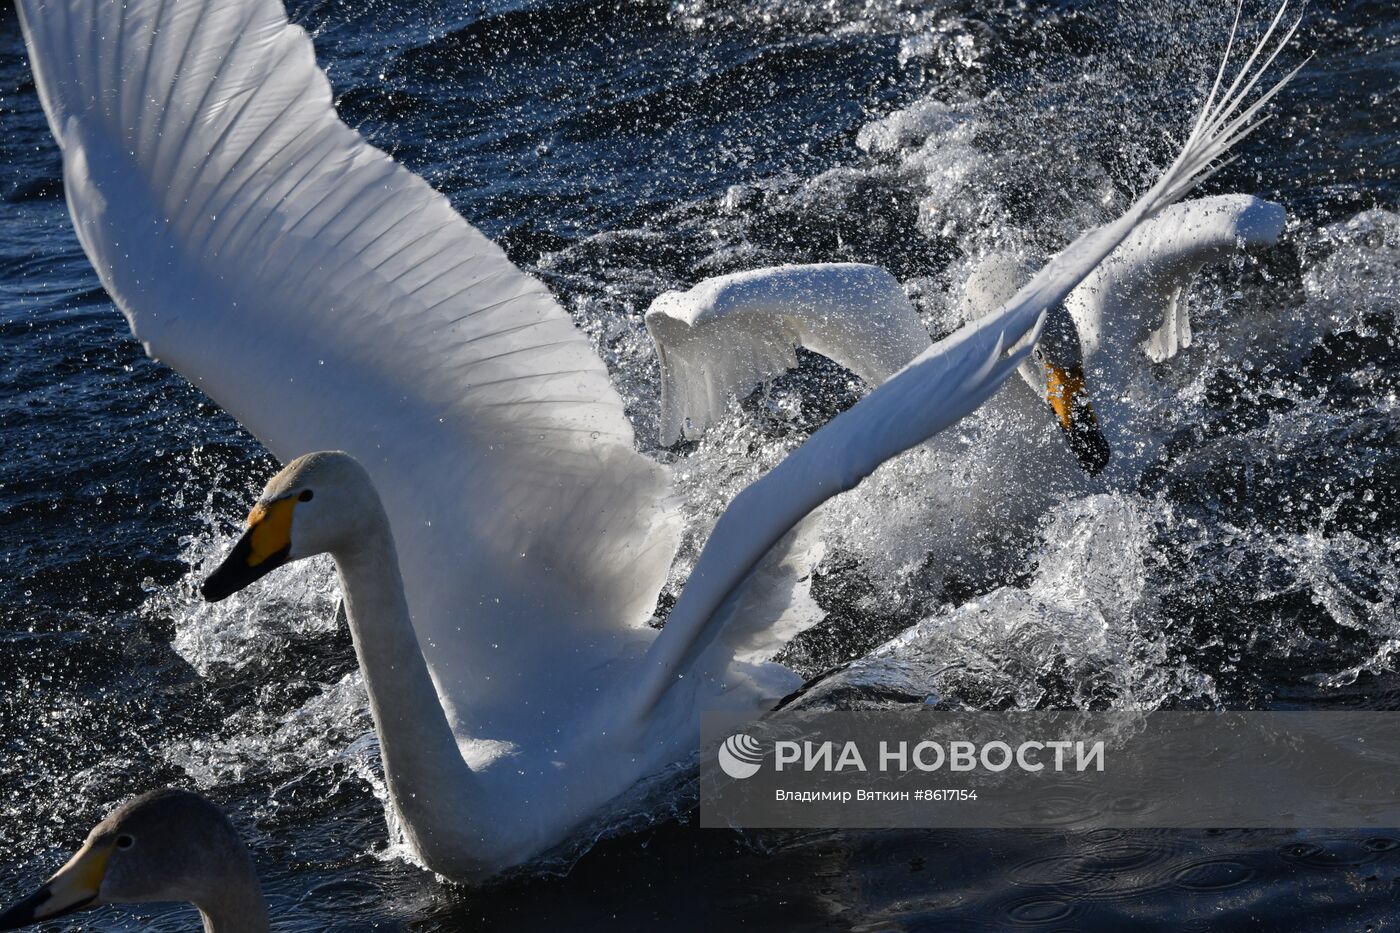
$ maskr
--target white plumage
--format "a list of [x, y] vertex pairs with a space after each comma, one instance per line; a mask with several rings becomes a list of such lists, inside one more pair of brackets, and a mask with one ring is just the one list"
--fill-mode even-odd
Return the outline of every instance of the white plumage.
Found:
[[[661, 442], [702, 436], [730, 402], [796, 365], [796, 346], [830, 357], [874, 388], [933, 343], [897, 280], [883, 269], [865, 264], [834, 263], [769, 267], [704, 280], [687, 291], [662, 293], [645, 314], [660, 364], [662, 383]], [[1142, 407], [1118, 404], [1131, 385], [1144, 379], [1148, 362], [1162, 362], [1191, 344], [1191, 323], [1182, 297], [1197, 272], [1242, 250], [1276, 244], [1287, 218], [1281, 205], [1247, 195], [1220, 195], [1171, 205], [1140, 225], [1064, 299], [1088, 379], [1087, 390], [1106, 432], [1124, 441], [1138, 436]], [[1024, 262], [1009, 254], [992, 254], [974, 267], [962, 289], [961, 312], [967, 321], [997, 312], [1033, 272]], [[1041, 403], [1038, 409], [1019, 385], [1006, 391], [1047, 423], [1053, 420], [1043, 368], [1028, 360], [1020, 372]], [[1119, 475], [1135, 474], [1144, 461], [1142, 443], [1112, 445], [1122, 458], [1132, 451], [1133, 469], [1116, 469]]]
[[[1005, 354], [1142, 220], [1185, 194], [1250, 126], [1267, 92], [1246, 106], [1260, 67], [1224, 91], [1219, 80], [1178, 160], [1120, 221], [1077, 240], [1000, 309], [931, 347], [738, 497], [718, 524], [663, 631], [645, 626], [676, 544], [664, 469], [634, 452], [631, 432], [603, 365], [545, 289], [450, 209], [445, 199], [339, 121], [305, 31], [289, 24], [278, 0], [19, 0], [25, 38], [50, 125], [63, 151], [66, 195], [79, 236], [104, 285], [150, 353], [185, 374], [284, 460], [317, 449], [347, 450], [365, 469], [369, 488], [344, 458], [313, 459], [328, 487], [308, 515], [346, 508], [323, 527], [330, 542], [362, 517], [364, 528], [391, 533], [403, 579], [363, 553], [335, 555], [352, 599], [352, 620], [396, 808], [425, 863], [445, 873], [471, 879], [520, 863], [552, 845], [638, 779], [694, 750], [696, 711], [712, 704], [750, 708], [793, 678], [781, 668], [736, 664], [721, 634], [735, 595], [767, 549], [818, 503], [856, 484], [880, 463], [954, 422], [990, 396], [1030, 350]], [[293, 540], [314, 527], [292, 524]]]
[[648, 619], [674, 550], [677, 530], [664, 506], [665, 471], [633, 450], [633, 432], [601, 361], [548, 291], [452, 210], [446, 199], [339, 121], [309, 40], [274, 0], [90, 3], [74, 0], [23, 6], [38, 85], [64, 158], [67, 198], [81, 240], [105, 286], [150, 354], [174, 367], [220, 404], [284, 462], [312, 449], [345, 449], [369, 468], [395, 521], [413, 613], [425, 645], [460, 646], [462, 614], [474, 611], [473, 636], [500, 646], [490, 655], [445, 647], [430, 654], [434, 675], [464, 728], [519, 715], [517, 686], [489, 676], [497, 669], [545, 679], [614, 657]]
[[787, 265], [706, 279], [686, 292], [665, 292], [651, 304], [644, 319], [656, 349], [661, 371], [660, 440], [665, 445], [701, 436], [723, 411], [730, 397], [744, 397], [764, 381], [797, 364], [795, 350], [798, 346], [829, 357], [873, 386], [882, 383], [930, 345], [928, 334], [897, 280], [879, 266], [851, 263]]
[[[1283, 231], [1287, 215], [1281, 205], [1246, 195], [1219, 195], [1171, 205], [1143, 223], [1065, 299], [1064, 305], [1077, 333], [1088, 392], [1111, 453], [1104, 475], [1091, 478], [1076, 461], [1046, 399], [1044, 366], [1030, 358], [1020, 365], [1021, 380], [1011, 380], [956, 431], [937, 434], [926, 441], [916, 483], [928, 505], [908, 516], [886, 508], [870, 559], [897, 566], [899, 541], [910, 541], [920, 559], [949, 572], [970, 555], [994, 565], [1005, 545], [1019, 541], [1046, 509], [1066, 496], [1132, 486], [1159, 453], [1165, 434], [1161, 408], [1171, 404], [1171, 388], [1158, 380], [1149, 365], [1190, 344], [1190, 324], [1183, 293], [1200, 268], [1247, 249], [1274, 245]], [[875, 267], [845, 263], [767, 268], [706, 280], [690, 290], [661, 295], [646, 314], [662, 367], [663, 389], [672, 379], [693, 385], [686, 397], [702, 409], [671, 408], [663, 394], [663, 425], [668, 413], [694, 434], [717, 418], [734, 397], [795, 364], [791, 344], [766, 338], [776, 330], [786, 337], [812, 331], [811, 319], [821, 316], [826, 341], [820, 344], [798, 343], [846, 366], [874, 387], [882, 382], [881, 368], [896, 370], [933, 344], [893, 276]], [[1032, 274], [1022, 259], [1008, 254], [991, 254], [973, 268], [961, 292], [961, 312], [970, 322], [998, 312]], [[804, 625], [769, 626], [748, 600], [724, 635], [725, 644], [752, 657], [773, 655]], [[831, 535], [826, 522], [805, 523], [797, 558]], [[871, 502], [831, 517], [836, 530], [877, 506]], [[737, 381], [725, 361], [731, 354], [747, 361], [762, 358]], [[878, 364], [860, 369], [850, 361], [873, 358]], [[821, 616], [810, 609], [799, 621], [809, 624]], [[937, 516], [936, 533], [929, 533], [929, 514]]]

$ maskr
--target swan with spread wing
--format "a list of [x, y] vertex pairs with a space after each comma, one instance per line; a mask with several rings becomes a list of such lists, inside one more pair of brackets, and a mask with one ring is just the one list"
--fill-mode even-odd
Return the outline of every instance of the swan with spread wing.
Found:
[[[1032, 410], [1061, 427], [1068, 451], [1088, 474], [1101, 473], [1118, 454], [1141, 466], [1141, 448], [1130, 443], [1129, 411], [1102, 423], [1096, 410], [1120, 398], [1150, 362], [1163, 362], [1191, 344], [1192, 334], [1184, 294], [1199, 270], [1249, 249], [1277, 244], [1287, 217], [1281, 205], [1247, 195], [1219, 195], [1171, 205], [1139, 226], [1051, 312], [1033, 357], [1018, 369], [1029, 391], [1009, 391], [995, 397]], [[921, 319], [896, 278], [879, 267], [860, 263], [821, 263], [760, 268], [706, 279], [688, 290], [664, 292], [649, 307], [644, 318], [661, 367], [661, 441], [665, 445], [702, 437], [734, 398], [744, 397], [764, 382], [797, 366], [796, 347], [824, 355], [875, 387], [932, 344]], [[996, 312], [1033, 272], [1013, 254], [993, 253], [975, 266], [964, 284], [960, 311], [965, 321]], [[1103, 434], [1106, 428], [1121, 436], [1117, 445]]]
[[737, 662], [723, 635], [738, 592], [768, 549], [819, 503], [856, 484], [879, 464], [975, 410], [1030, 354], [1040, 320], [1141, 222], [1188, 193], [1250, 128], [1280, 84], [1257, 94], [1258, 78], [1293, 32], [1273, 25], [1233, 82], [1222, 71], [1178, 159], [1119, 221], [1079, 238], [999, 308], [930, 347], [745, 491], [719, 521], [663, 630], [647, 626], [678, 540], [665, 469], [634, 451], [632, 431], [602, 363], [548, 292], [452, 210], [446, 199], [340, 121], [305, 31], [289, 23], [279, 0], [21, 0], [18, 4], [38, 90], [64, 158], [65, 193], [78, 235], [103, 284], [151, 355], [177, 369], [234, 416], [288, 466], [268, 483], [238, 544], [203, 587], [216, 600], [289, 561], [327, 552], [334, 558], [378, 736], [390, 800], [413, 850], [432, 871], [470, 881], [524, 862], [553, 845], [639, 779], [693, 752], [699, 708], [755, 709], [794, 686], [794, 674], [775, 664]]
[[[869, 560], [897, 567], [916, 562], [925, 578], [936, 581], [950, 574], [998, 574], [1019, 558], [1029, 531], [1046, 510], [1065, 497], [1134, 486], [1164, 446], [1171, 409], [1179, 405], [1170, 376], [1149, 364], [1167, 361], [1192, 342], [1185, 292], [1201, 267], [1277, 242], [1287, 224], [1283, 206], [1247, 195], [1217, 195], [1171, 205], [1143, 223], [1050, 312], [1036, 349], [1013, 380], [954, 431], [943, 432], [924, 443], [914, 488], [919, 505], [903, 517], [886, 511], [879, 538], [846, 539]], [[644, 317], [658, 357], [661, 380], [661, 438], [664, 443], [703, 436], [736, 398], [796, 365], [797, 346], [826, 356], [876, 387], [933, 343], [898, 280], [881, 268], [856, 262], [766, 267], [703, 280], [688, 291], [665, 292], [654, 301]], [[1009, 253], [993, 253], [976, 264], [963, 286], [959, 311], [965, 321], [995, 313], [1032, 273], [1023, 260]], [[849, 524], [854, 504], [805, 531], [805, 538], [831, 543], [833, 527]], [[771, 655], [793, 632], [768, 630], [754, 648]], [[891, 487], [865, 493], [874, 508]], [[810, 560], [798, 550], [799, 576]], [[821, 616], [809, 608], [800, 625]], [[937, 535], [925, 533], [936, 520]]]

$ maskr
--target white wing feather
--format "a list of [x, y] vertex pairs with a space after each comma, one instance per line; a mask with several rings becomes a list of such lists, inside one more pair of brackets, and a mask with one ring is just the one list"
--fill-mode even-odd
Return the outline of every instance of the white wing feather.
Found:
[[[803, 297], [809, 283], [821, 282], [821, 302], [833, 309], [832, 317], [849, 323], [842, 345], [828, 337], [820, 351], [859, 373], [855, 361], [873, 349], [884, 355], [860, 374], [873, 386], [879, 385], [932, 344], [907, 301], [903, 303], [913, 321], [892, 332], [904, 334], [897, 342], [884, 339], [901, 318], [889, 312], [896, 291], [903, 302], [903, 290], [881, 286], [889, 303], [871, 302], [871, 267], [837, 264], [752, 270], [741, 274], [744, 288], [732, 288], [736, 275], [706, 280], [687, 292], [672, 292], [652, 305], [648, 322], [662, 362], [663, 388], [668, 382], [668, 364], [682, 381], [697, 372], [709, 385], [724, 372], [726, 352], [773, 328], [770, 319], [784, 320], [811, 307]], [[1180, 297], [1197, 270], [1247, 247], [1273, 245], [1281, 234], [1287, 217], [1282, 205], [1245, 195], [1218, 195], [1172, 205], [1142, 223], [1064, 299], [1073, 312], [1089, 355], [1104, 349], [1105, 337], [1114, 337], [1114, 350], [1142, 348], [1155, 360], [1165, 359], [1190, 342], [1190, 321]], [[793, 636], [823, 617], [807, 592], [808, 577], [823, 553], [819, 537], [803, 522], [796, 533], [804, 539], [790, 547], [775, 547], [737, 593], [719, 641], [737, 660], [754, 664], [771, 659]], [[1012, 254], [994, 253], [976, 267], [963, 286], [964, 320], [975, 320], [998, 310], [1034, 272]], [[708, 425], [715, 412], [711, 408], [698, 420], [690, 410], [681, 409], [688, 428]], [[857, 326], [876, 304], [876, 342]], [[748, 298], [749, 282], [763, 285], [760, 302]], [[689, 396], [698, 405], [715, 398], [702, 390]], [[657, 327], [649, 318], [660, 310], [665, 322]], [[768, 359], [781, 372], [780, 353]], [[785, 337], [798, 331], [780, 322]], [[796, 269], [803, 273], [795, 283], [789, 274]], [[843, 274], [846, 269], [860, 270], [860, 275]]]
[[873, 386], [885, 381], [930, 344], [928, 333], [897, 280], [884, 269], [866, 264], [832, 263], [772, 267], [706, 279], [686, 292], [665, 292], [652, 303], [644, 318], [661, 366], [661, 442], [669, 446], [683, 437], [697, 439], [722, 414], [731, 397], [743, 397], [763, 382], [797, 365], [796, 346], [825, 355]]
[[[645, 320], [659, 359], [662, 385], [661, 443], [701, 437], [734, 397], [742, 397], [764, 382], [796, 366], [796, 346], [820, 353], [855, 373], [872, 387], [884, 382], [932, 343], [898, 281], [884, 269], [866, 264], [832, 263], [768, 267], [703, 280], [687, 291], [663, 292], [648, 309]], [[1272, 245], [1281, 234], [1287, 218], [1280, 205], [1247, 195], [1220, 195], [1172, 205], [1144, 222], [1065, 299], [1078, 321], [1102, 321], [1107, 328], [1132, 327], [1134, 321], [1151, 321], [1151, 330], [1134, 336], [1154, 361], [1165, 360], [1190, 343], [1190, 320], [1179, 297], [1200, 268], [1245, 247]], [[964, 317], [971, 320], [1000, 309], [1032, 271], [1008, 254], [992, 254], [974, 269], [963, 289]], [[1091, 350], [1100, 334], [1083, 334]]]
[[[720, 518], [660, 636], [649, 650], [650, 665], [633, 689], [629, 707], [639, 718], [649, 715], [677, 683], [693, 687], [704, 679], [724, 680], [732, 655], [723, 641], [706, 654], [732, 614], [733, 599], [764, 554], [807, 514], [831, 497], [855, 486], [879, 465], [967, 415], [995, 392], [1034, 346], [1047, 309], [1062, 301], [1141, 223], [1184, 196], [1221, 167], [1216, 160], [1258, 125], [1258, 111], [1296, 74], [1297, 68], [1246, 105], [1261, 75], [1296, 31], [1296, 23], [1255, 68], [1262, 52], [1267, 51], [1288, 5], [1286, 1], [1228, 89], [1221, 91], [1235, 31], [1214, 84], [1191, 133], [1176, 159], [1160, 178], [1118, 221], [1088, 232], [1053, 258], [997, 312], [969, 323], [926, 350], [898, 374], [822, 428], [768, 474], [743, 491]], [[1030, 336], [1008, 357], [1003, 350]]]
[[1222, 195], [1174, 204], [1137, 228], [1067, 299], [1090, 353], [1105, 341], [1104, 330], [1128, 330], [1125, 336], [1129, 346], [1140, 347], [1156, 363], [1171, 357], [1191, 343], [1191, 324], [1182, 296], [1196, 273], [1206, 265], [1218, 262], [1244, 248], [1274, 245], [1283, 233], [1287, 217], [1282, 205], [1247, 195]]
[[318, 448], [348, 450], [368, 468], [382, 494], [399, 544], [415, 626], [449, 714], [472, 710], [471, 732], [517, 695], [519, 677], [541, 684], [558, 668], [600, 663], [636, 646], [675, 549], [675, 525], [658, 504], [668, 485], [664, 469], [634, 452], [632, 431], [604, 366], [547, 290], [453, 211], [446, 199], [340, 121], [306, 33], [288, 22], [278, 0], [19, 0], [20, 13], [41, 99], [63, 152], [67, 199], [81, 241], [104, 285], [149, 353], [173, 366], [231, 413], [283, 461]]

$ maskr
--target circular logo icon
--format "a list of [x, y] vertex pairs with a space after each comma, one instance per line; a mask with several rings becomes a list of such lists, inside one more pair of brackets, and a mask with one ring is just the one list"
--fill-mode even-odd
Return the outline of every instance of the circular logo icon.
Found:
[[727, 738], [718, 749], [718, 762], [724, 773], [734, 779], [747, 779], [759, 771], [763, 757], [762, 745], [748, 734], [738, 733]]

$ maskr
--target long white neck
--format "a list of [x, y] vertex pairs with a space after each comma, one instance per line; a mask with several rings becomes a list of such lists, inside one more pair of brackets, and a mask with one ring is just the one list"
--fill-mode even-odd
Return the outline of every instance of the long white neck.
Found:
[[483, 869], [481, 858], [488, 846], [480, 830], [485, 812], [479, 799], [478, 780], [464, 760], [435, 689], [410, 618], [392, 533], [381, 507], [368, 531], [359, 537], [353, 547], [334, 552], [349, 625], [370, 702], [389, 794], [411, 846], [431, 870], [456, 878], [469, 877]]

